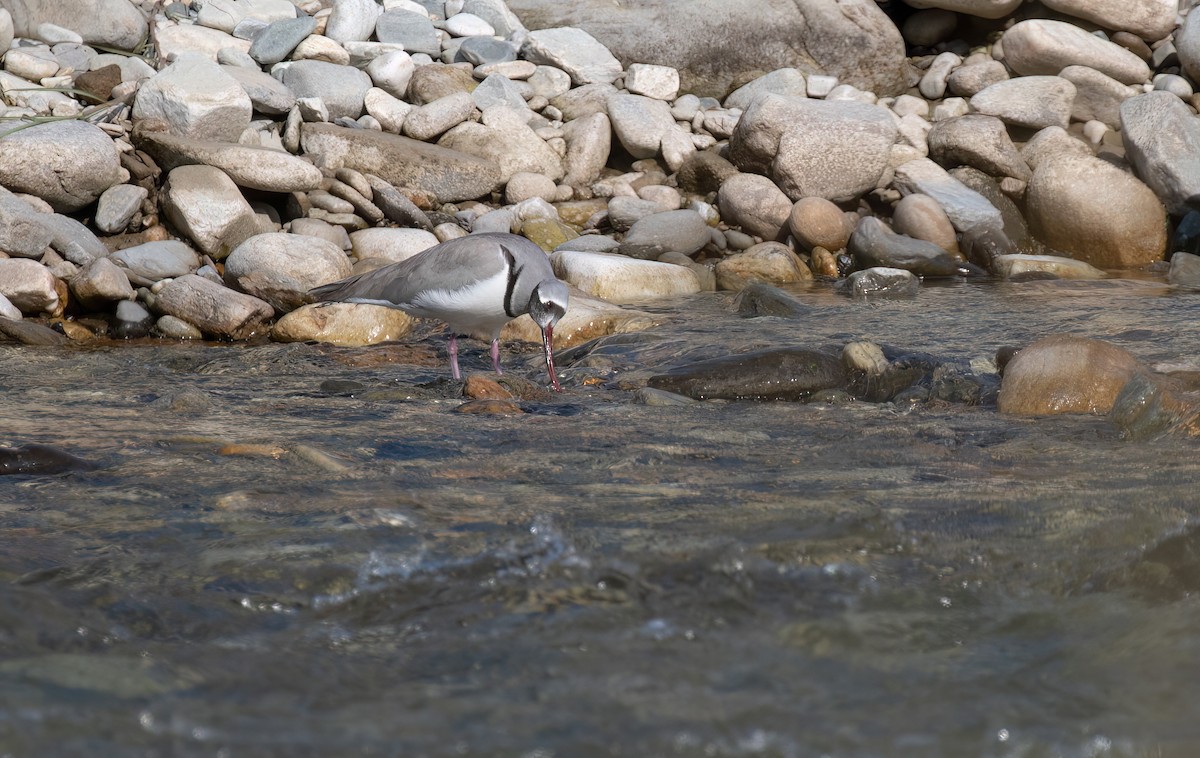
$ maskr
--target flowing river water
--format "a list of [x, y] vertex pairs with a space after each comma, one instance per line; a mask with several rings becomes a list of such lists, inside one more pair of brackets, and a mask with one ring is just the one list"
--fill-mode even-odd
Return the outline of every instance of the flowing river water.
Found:
[[[1006, 418], [990, 403], [638, 402], [647, 377], [688, 361], [773, 346], [834, 348], [858, 338], [982, 371], [999, 348], [1062, 332], [1107, 339], [1150, 365], [1200, 370], [1200, 299], [1149, 280], [926, 285], [916, 299], [865, 304], [833, 294], [826, 284], [793, 292], [809, 310], [803, 319], [741, 318], [728, 292], [651, 305], [663, 325], [562, 354], [563, 395], [534, 395], [514, 417], [457, 413], [439, 333], [428, 325], [405, 344], [353, 349], [314, 345], [137, 343], [45, 348], [0, 344], [0, 445], [49, 444], [99, 465], [73, 474], [0, 476], [0, 755], [415, 756], [1195, 756], [1200, 747], [1200, 462], [1193, 439], [1125, 440], [1108, 420], [1095, 417]], [[538, 348], [506, 346], [509, 375], [544, 383]], [[464, 371], [487, 369], [486, 345], [464, 342]]]

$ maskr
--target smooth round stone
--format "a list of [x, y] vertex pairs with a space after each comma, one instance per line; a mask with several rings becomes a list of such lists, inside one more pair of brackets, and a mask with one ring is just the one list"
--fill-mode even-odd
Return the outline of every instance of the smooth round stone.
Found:
[[993, 60], [989, 60], [960, 66], [950, 73], [947, 79], [947, 89], [954, 95], [961, 97], [971, 97], [991, 85], [1009, 78], [1007, 70], [1001, 62]]
[[352, 41], [368, 40], [375, 28], [379, 14], [379, 5], [373, 0], [338, 0], [332, 4], [332, 11], [328, 17], [324, 34], [342, 44]]
[[60, 65], [53, 55], [48, 49], [34, 48], [29, 49], [15, 48], [7, 52], [4, 57], [4, 67], [7, 72], [38, 83], [41, 79], [54, 76], [60, 70]]
[[880, 346], [872, 342], [862, 341], [856, 341], [845, 344], [842, 351], [842, 360], [848, 369], [865, 373], [869, 375], [880, 375], [887, 371], [889, 364]]
[[912, 194], [902, 198], [893, 211], [893, 226], [897, 233], [933, 243], [949, 253], [958, 254], [958, 244], [955, 230], [941, 205], [931, 197], [921, 194]]
[[154, 324], [153, 331], [160, 336], [169, 339], [192, 340], [202, 339], [203, 333], [194, 325], [177, 317], [170, 315], [162, 315]]
[[323, 239], [283, 233], [259, 234], [248, 239], [231, 252], [225, 263], [224, 280], [239, 290], [262, 299], [278, 311], [286, 312], [303, 305], [309, 289], [349, 276], [351, 272], [351, 265], [345, 254], [338, 246]]
[[108, 257], [124, 270], [130, 281], [141, 286], [147, 286], [164, 279], [175, 278], [194, 272], [202, 265], [198, 254], [184, 242], [173, 240], [163, 240], [150, 242], [123, 249], [113, 253]]
[[515, 204], [531, 198], [537, 197], [553, 202], [557, 193], [557, 186], [553, 180], [541, 174], [526, 172], [517, 172], [511, 177], [505, 188], [505, 201], [510, 204]]
[[787, 223], [790, 232], [804, 250], [820, 247], [833, 251], [844, 250], [853, 230], [841, 209], [831, 201], [818, 197], [809, 197], [798, 200], [790, 210]]
[[446, 19], [443, 27], [452, 35], [456, 37], [472, 37], [476, 36], [491, 37], [496, 34], [495, 29], [483, 19], [473, 13], [458, 13]]
[[1058, 76], [1042, 76], [1030, 75], [995, 83], [970, 98], [970, 106], [978, 112], [996, 117], [1010, 125], [1036, 129], [1052, 126], [1068, 127], [1077, 92], [1076, 87], [1068, 80]]
[[767, 241], [755, 245], [745, 251], [727, 256], [718, 261], [714, 270], [718, 289], [736, 291], [742, 290], [750, 284], [786, 285], [813, 279], [812, 274], [796, 255], [783, 243]]
[[993, 260], [991, 268], [996, 275], [1009, 279], [1036, 273], [1047, 275], [1060, 279], [1096, 280], [1105, 278], [1105, 272], [1083, 261], [1057, 256], [1018, 254], [997, 255]]
[[1165, 91], [1172, 93], [1184, 100], [1189, 100], [1194, 93], [1191, 85], [1185, 78], [1174, 74], [1160, 74], [1154, 78], [1154, 90]]
[[1065, 22], [1045, 19], [1031, 19], [1017, 23], [1003, 34], [1002, 43], [1005, 63], [1022, 76], [1046, 75], [1053, 76], [1069, 65], [1082, 65], [1090, 67], [1126, 84], [1140, 84], [1150, 79], [1150, 70], [1146, 63], [1132, 52], [1089, 33], [1083, 29]]
[[782, 191], [767, 177], [750, 173], [739, 173], [725, 180], [718, 193], [718, 203], [722, 216], [728, 223], [740, 226], [742, 230], [764, 239], [774, 239], [788, 219], [792, 209], [792, 203]]
[[999, 412], [1017, 415], [1088, 414], [1103, 415], [1110, 411], [1120, 391], [1131, 378], [1143, 370], [1136, 358], [1126, 351], [1103, 341], [1075, 336], [1057, 335], [1042, 339], [1020, 350], [1005, 367], [997, 402]]
[[1011, 140], [1004, 124], [999, 118], [981, 114], [968, 115], [936, 122], [926, 136], [930, 157], [942, 165], [952, 167], [964, 165], [971, 166], [993, 176], [1009, 176], [1024, 180], [1029, 178], [1031, 171]]
[[353, 255], [358, 259], [378, 258], [393, 262], [403, 261], [437, 244], [438, 240], [431, 232], [420, 229], [402, 229], [378, 227], [356, 231], [350, 234]]
[[441, 42], [436, 30], [429, 18], [401, 9], [392, 9], [381, 14], [376, 22], [375, 35], [380, 42], [401, 44], [409, 53], [424, 53], [437, 58], [441, 53]]
[[631, 196], [617, 196], [610, 199], [607, 206], [609, 224], [617, 231], [626, 231], [630, 228], [640, 219], [650, 215], [676, 209], [654, 201]]
[[653, 376], [647, 382], [649, 387], [699, 399], [801, 400], [820, 390], [843, 387], [848, 377], [840, 359], [836, 356], [813, 350], [791, 348], [734, 355], [680, 366], [665, 374]]
[[410, 55], [403, 51], [392, 51], [375, 58], [366, 68], [366, 72], [376, 87], [382, 89], [396, 98], [403, 99], [406, 93], [416, 68]]
[[621, 254], [642, 259], [656, 260], [666, 252], [675, 252], [688, 256], [701, 249], [711, 238], [709, 228], [700, 215], [693, 210], [685, 209], [652, 214], [639, 219], [628, 231], [618, 250]]
[[517, 52], [512, 45], [504, 41], [488, 36], [482, 37], [470, 37], [463, 39], [458, 49], [457, 57], [478, 66], [514, 61], [517, 59]]
[[282, 81], [299, 99], [318, 98], [326, 107], [330, 118], [346, 117], [356, 118], [363, 113], [365, 94], [373, 86], [370, 76], [366, 73], [350, 66], [342, 66], [317, 60], [303, 60], [291, 63], [282, 72]]
[[280, 342], [315, 341], [343, 346], [362, 346], [401, 339], [410, 332], [416, 320], [399, 310], [378, 305], [345, 303], [325, 303], [318, 305], [306, 305], [284, 315], [271, 329], [271, 339]]
[[892, 232], [880, 219], [865, 216], [859, 223], [850, 239], [847, 248], [859, 266], [863, 268], [881, 267], [907, 270], [919, 276], [937, 277], [956, 276], [961, 273], [963, 264], [936, 244]]
[[231, 142], [237, 142], [243, 132], [249, 125], [252, 114], [252, 103], [243, 88], [215, 62], [199, 54], [189, 53], [182, 56], [139, 86], [133, 109], [133, 119], [160, 119], [166, 121], [172, 134], [183, 137]]
[[550, 255], [556, 276], [589, 294], [616, 304], [650, 300], [700, 292], [702, 288], [695, 272], [686, 267], [654, 261], [634, 259], [626, 256], [574, 251], [557, 251]]
[[111, 137], [95, 125], [80, 120], [67, 120], [39, 124], [21, 129], [0, 140], [0, 185], [14, 192], [26, 193], [41, 198], [59, 212], [75, 211], [93, 202], [105, 191], [128, 178], [128, 173], [121, 167], [118, 153]]
[[348, 51], [335, 41], [326, 36], [313, 34], [302, 41], [293, 51], [291, 57], [293, 61], [308, 59], [319, 60], [340, 65], [349, 65], [351, 61]]

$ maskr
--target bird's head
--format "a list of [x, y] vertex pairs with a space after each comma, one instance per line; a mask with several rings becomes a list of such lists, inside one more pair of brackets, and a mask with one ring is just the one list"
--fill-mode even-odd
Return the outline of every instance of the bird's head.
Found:
[[567, 286], [556, 278], [547, 278], [535, 286], [529, 301], [529, 314], [542, 331], [544, 349], [547, 367], [555, 391], [561, 391], [553, 361], [553, 327], [566, 313], [569, 296]]

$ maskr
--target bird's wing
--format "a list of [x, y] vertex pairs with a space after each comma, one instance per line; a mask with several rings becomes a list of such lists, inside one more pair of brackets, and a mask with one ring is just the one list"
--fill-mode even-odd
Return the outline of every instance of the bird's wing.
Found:
[[411, 258], [337, 282], [313, 288], [310, 292], [317, 300], [372, 302], [395, 305], [410, 303], [420, 292], [435, 291], [456, 292], [479, 280], [491, 277], [503, 270], [505, 259], [493, 235], [472, 235], [439, 244]]

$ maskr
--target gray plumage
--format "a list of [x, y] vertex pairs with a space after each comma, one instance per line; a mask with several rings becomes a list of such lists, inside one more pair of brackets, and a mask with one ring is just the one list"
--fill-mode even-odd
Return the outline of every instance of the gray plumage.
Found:
[[557, 388], [557, 377], [553, 374], [551, 341], [553, 326], [566, 311], [568, 300], [567, 287], [555, 277], [547, 255], [528, 239], [513, 234], [481, 233], [446, 241], [408, 259], [310, 290], [314, 300], [376, 304], [396, 308], [416, 317], [440, 319], [451, 328], [451, 360], [454, 376], [458, 378], [456, 333], [491, 338], [493, 363], [499, 373], [498, 336], [503, 326], [513, 318], [529, 312], [541, 329], [552, 380]]

